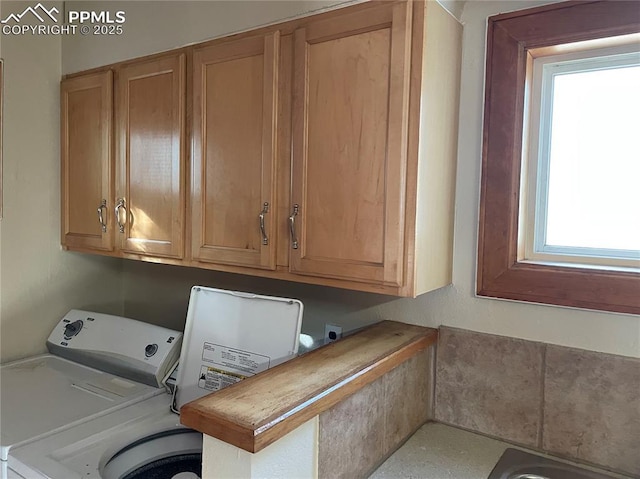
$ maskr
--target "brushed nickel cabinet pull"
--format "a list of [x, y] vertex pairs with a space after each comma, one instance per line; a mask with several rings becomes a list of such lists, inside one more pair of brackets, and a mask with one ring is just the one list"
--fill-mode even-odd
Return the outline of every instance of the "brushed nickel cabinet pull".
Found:
[[120, 221], [120, 209], [124, 209], [125, 215], [125, 222], [126, 220], [126, 214], [127, 212], [124, 198], [119, 198], [115, 207], [115, 215], [116, 221], [118, 225], [120, 233], [124, 233], [125, 224]]
[[299, 212], [299, 204], [294, 204], [292, 213], [289, 217], [290, 230], [291, 234], [292, 246], [293, 249], [298, 249], [299, 245], [295, 229], [295, 218]]
[[268, 242], [268, 237], [265, 230], [265, 224], [264, 220], [265, 216], [269, 211], [269, 205], [268, 201], [263, 203], [263, 208], [260, 214], [259, 215], [259, 225], [262, 237], [262, 245], [268, 245], [269, 241]]
[[100, 205], [97, 209], [98, 214], [99, 222], [101, 226], [102, 232], [106, 232], [107, 231], [107, 227], [106, 223], [104, 219], [103, 212], [106, 208], [106, 201], [107, 200], [103, 199]]

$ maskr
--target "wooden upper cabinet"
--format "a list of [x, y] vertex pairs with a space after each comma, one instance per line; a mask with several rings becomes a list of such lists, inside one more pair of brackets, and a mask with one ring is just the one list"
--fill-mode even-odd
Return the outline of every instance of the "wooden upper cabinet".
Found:
[[185, 205], [185, 130], [186, 60], [185, 54], [174, 54], [150, 60], [128, 64], [118, 71], [116, 96], [117, 142], [117, 170], [115, 206], [116, 224], [116, 241], [123, 252], [174, 258], [184, 257]]
[[112, 174], [113, 170], [112, 139], [113, 83], [111, 70], [106, 72], [81, 76], [63, 81], [61, 85], [61, 145], [62, 213], [62, 244], [66, 247], [111, 251], [113, 249], [114, 215], [109, 205], [113, 204]]
[[153, 56], [105, 67], [102, 73], [73, 75], [62, 83], [63, 243], [67, 248], [141, 260], [182, 265], [401, 296], [415, 296], [451, 283], [462, 26], [436, 1], [392, 0], [364, 2]]
[[275, 269], [276, 241], [275, 171], [279, 35], [277, 31], [268, 34], [196, 49], [194, 53], [193, 98], [193, 143], [191, 197], [192, 219], [192, 258], [197, 261]]
[[308, 24], [294, 32], [293, 165], [292, 188], [292, 234], [298, 242], [291, 251], [290, 272], [398, 286], [403, 280], [405, 216], [404, 212], [411, 40], [411, 7], [403, 1], [367, 9]]

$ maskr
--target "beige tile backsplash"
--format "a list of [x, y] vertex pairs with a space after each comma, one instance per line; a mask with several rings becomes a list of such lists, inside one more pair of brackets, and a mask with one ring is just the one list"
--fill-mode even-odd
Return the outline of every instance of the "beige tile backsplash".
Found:
[[542, 448], [567, 456], [640, 475], [640, 359], [630, 358], [549, 345], [546, 351], [544, 426]]
[[[385, 428], [384, 397], [385, 389], [383, 380], [377, 380], [362, 389], [347, 399], [320, 415], [318, 473], [318, 478], [344, 479], [362, 477], [364, 473], [373, 468], [385, 455]], [[358, 454], [354, 454], [354, 450], [358, 450]]]
[[432, 409], [431, 405], [433, 393], [433, 380], [425, 381], [423, 374], [431, 375], [433, 367], [432, 354], [436, 348], [432, 347], [407, 360], [404, 364], [388, 373], [384, 378], [385, 392], [385, 437], [385, 456], [393, 453], [397, 447], [416, 431], [417, 427], [432, 417]]
[[434, 348], [430, 347], [414, 356], [353, 395], [320, 415], [319, 424], [318, 477], [330, 479], [354, 479], [367, 477], [409, 437], [428, 420], [432, 418], [431, 400], [433, 393], [433, 382], [432, 377], [434, 354]]
[[451, 328], [441, 327], [438, 345], [436, 367], [435, 420], [498, 438], [552, 454], [595, 465], [640, 478], [640, 359], [600, 353]]
[[540, 422], [541, 382], [543, 366], [543, 345], [518, 339], [506, 338], [447, 328], [441, 328], [439, 337], [436, 368], [436, 382], [435, 415], [437, 420], [486, 434], [530, 447], [536, 447], [539, 442]]

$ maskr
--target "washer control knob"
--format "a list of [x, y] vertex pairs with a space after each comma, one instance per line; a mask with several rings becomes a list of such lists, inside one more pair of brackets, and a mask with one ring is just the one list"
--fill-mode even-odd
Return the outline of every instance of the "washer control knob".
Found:
[[66, 324], [64, 330], [64, 336], [67, 340], [78, 334], [81, 330], [83, 326], [83, 321], [81, 320], [76, 320], [76, 321]]
[[154, 343], [152, 344], [148, 344], [145, 348], [145, 355], [146, 357], [150, 357], [154, 355], [157, 351], [158, 349], [158, 345]]

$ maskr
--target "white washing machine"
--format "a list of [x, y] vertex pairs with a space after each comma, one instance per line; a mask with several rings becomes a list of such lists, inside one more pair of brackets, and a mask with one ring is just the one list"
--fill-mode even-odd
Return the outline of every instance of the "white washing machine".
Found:
[[180, 332], [120, 317], [77, 310], [72, 310], [61, 319], [48, 338], [47, 345], [50, 353], [12, 362], [0, 367], [0, 453], [2, 477], [13, 477], [21, 470], [24, 477], [30, 478], [35, 474], [18, 465], [15, 471], [10, 467], [14, 451], [27, 449], [28, 445], [48, 436], [79, 427], [82, 423], [102, 417], [157, 396], [166, 395], [162, 381], [178, 360], [182, 338]]
[[[76, 478], [127, 479], [187, 479], [200, 477], [202, 450], [202, 434], [180, 425], [178, 412], [182, 405], [296, 356], [302, 318], [302, 303], [292, 299], [270, 297], [194, 286], [191, 293], [178, 371], [167, 382], [173, 393], [157, 394], [158, 389], [143, 399], [116, 408], [104, 409], [97, 415], [83, 415], [81, 421], [12, 447], [7, 457], [6, 470], [26, 478], [72, 479]], [[136, 382], [130, 389], [148, 387]], [[134, 370], [127, 377], [139, 375], [140, 371]], [[3, 433], [5, 411], [3, 407]]]

